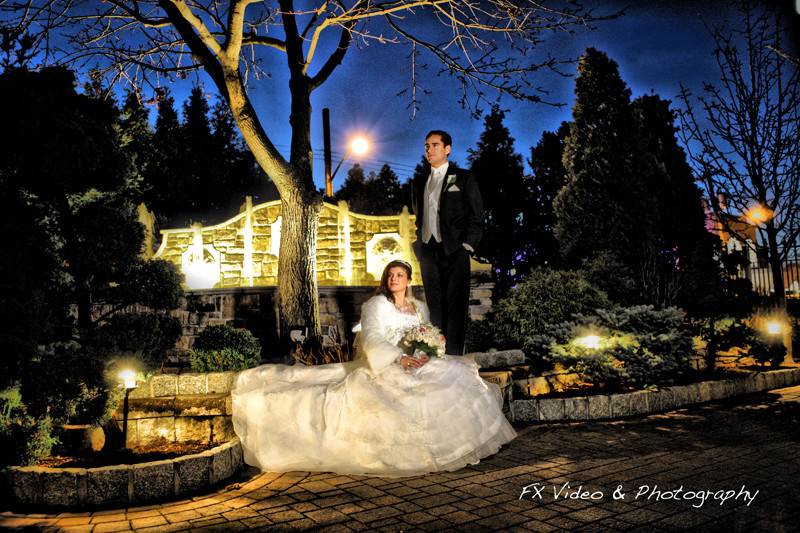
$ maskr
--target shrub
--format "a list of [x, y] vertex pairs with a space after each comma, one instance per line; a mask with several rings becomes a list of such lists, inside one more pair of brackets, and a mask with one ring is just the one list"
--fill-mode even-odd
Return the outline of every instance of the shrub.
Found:
[[243, 370], [257, 365], [260, 361], [261, 347], [259, 342], [247, 329], [238, 329], [225, 325], [208, 327], [198, 335], [190, 358], [192, 370], [200, 372], [236, 370]]
[[769, 363], [773, 366], [779, 366], [783, 361], [787, 352], [786, 348], [783, 344], [783, 339], [769, 339], [765, 337], [744, 320], [730, 317], [713, 322], [713, 330], [711, 324], [703, 330], [703, 337], [708, 343], [707, 348], [710, 352], [709, 357], [716, 357], [719, 351], [727, 351], [738, 347], [740, 354], [749, 356], [762, 365]]
[[52, 436], [52, 422], [49, 416], [44, 416], [38, 419], [28, 414], [18, 385], [0, 391], [0, 465], [29, 465], [50, 454], [53, 447], [58, 443], [58, 439]]
[[93, 343], [97, 351], [108, 355], [122, 353], [136, 353], [147, 368], [156, 368], [161, 365], [165, 353], [173, 348], [182, 335], [182, 327], [178, 318], [162, 313], [126, 313], [115, 315], [109, 318], [107, 322], [97, 329]]
[[609, 306], [609, 301], [605, 293], [591, 285], [580, 272], [539, 269], [529, 274], [522, 282], [510, 291], [507, 297], [497, 302], [482, 322], [473, 324], [468, 330], [470, 347], [474, 349], [486, 349], [493, 347], [504, 349], [522, 347], [527, 337], [546, 333], [547, 325], [569, 320], [573, 314], [591, 312], [597, 308]]
[[[650, 305], [597, 310], [595, 315], [576, 315], [573, 320], [550, 326], [547, 334], [532, 337], [528, 342], [528, 349], [539, 353], [544, 359], [563, 364], [568, 370], [576, 372], [592, 384], [612, 390], [629, 387], [640, 388], [671, 383], [676, 378], [690, 369], [693, 346], [692, 337], [684, 326], [682, 311], [676, 308], [657, 310]], [[590, 347], [576, 339], [590, 334], [597, 335], [599, 339], [598, 347]]]

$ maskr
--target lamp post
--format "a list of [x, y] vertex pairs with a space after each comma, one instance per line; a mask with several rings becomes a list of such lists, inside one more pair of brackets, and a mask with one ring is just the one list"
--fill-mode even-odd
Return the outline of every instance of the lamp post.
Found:
[[129, 407], [129, 395], [131, 391], [137, 387], [136, 372], [130, 369], [126, 369], [119, 372], [118, 377], [120, 381], [120, 386], [125, 389], [125, 393], [123, 405], [123, 426], [122, 441], [123, 443], [120, 451], [125, 452], [130, 452], [130, 450], [127, 446], [127, 431]]
[[331, 171], [332, 162], [331, 157], [330, 111], [327, 107], [322, 110], [323, 116], [324, 158], [325, 168], [326, 197], [333, 197], [333, 179], [341, 166], [351, 155], [363, 156], [369, 149], [370, 143], [364, 136], [357, 136], [352, 138], [346, 149], [344, 156], [339, 162], [333, 171]]

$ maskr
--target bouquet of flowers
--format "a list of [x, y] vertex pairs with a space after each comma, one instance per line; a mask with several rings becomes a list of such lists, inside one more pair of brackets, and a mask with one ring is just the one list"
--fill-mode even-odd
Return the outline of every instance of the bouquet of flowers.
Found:
[[438, 356], [439, 357], [443, 356], [445, 351], [445, 338], [437, 327], [428, 323], [422, 323], [408, 329], [399, 343], [399, 347], [403, 349], [404, 352], [416, 357], [422, 354], [426, 354], [430, 357]]

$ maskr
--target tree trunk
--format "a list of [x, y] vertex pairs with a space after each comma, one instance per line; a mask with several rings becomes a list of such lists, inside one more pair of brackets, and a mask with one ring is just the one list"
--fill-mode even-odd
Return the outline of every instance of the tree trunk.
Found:
[[278, 271], [278, 290], [281, 339], [288, 339], [289, 330], [294, 326], [303, 326], [308, 328], [308, 335], [312, 340], [322, 336], [319, 321], [318, 289], [316, 275], [316, 242], [318, 219], [321, 208], [321, 202], [310, 202], [288, 196], [282, 196], [281, 203], [282, 221], [281, 238]]
[[278, 276], [279, 317], [281, 339], [286, 344], [290, 326], [306, 326], [312, 341], [321, 338], [316, 272], [316, 246], [318, 219], [321, 208], [321, 196], [314, 188], [312, 176], [310, 133], [310, 117], [311, 113], [310, 94], [307, 84], [292, 82], [292, 111], [290, 119], [293, 131], [292, 138], [291, 161], [287, 162], [276, 149], [261, 126], [237, 73], [231, 73], [226, 79], [225, 88], [234, 118], [244, 139], [258, 163], [275, 184], [281, 198], [281, 211], [282, 221]]
[[778, 252], [777, 231], [772, 220], [766, 224], [766, 230], [768, 243], [769, 257], [769, 263], [771, 268], [773, 281], [774, 292], [774, 296], [777, 304], [783, 305], [785, 298], [785, 291], [782, 267], [781, 260]]

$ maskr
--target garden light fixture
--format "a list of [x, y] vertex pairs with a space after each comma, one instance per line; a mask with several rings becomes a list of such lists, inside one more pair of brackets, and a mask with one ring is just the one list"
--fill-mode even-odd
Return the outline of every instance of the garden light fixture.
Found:
[[121, 382], [120, 384], [125, 390], [123, 406], [122, 448], [119, 451], [129, 453], [130, 449], [127, 446], [127, 433], [129, 406], [129, 395], [131, 391], [137, 387], [136, 372], [131, 369], [123, 369], [118, 374], [118, 378]]
[[777, 335], [783, 333], [784, 329], [784, 325], [782, 322], [775, 320], [770, 320], [766, 325], [766, 330], [768, 334], [773, 335]]
[[126, 369], [118, 372], [118, 377], [120, 381], [122, 386], [127, 390], [133, 389], [137, 387], [136, 382], [136, 372], [130, 369]]
[[583, 336], [575, 339], [575, 343], [588, 349], [599, 349], [600, 347], [601, 337], [594, 334]]

